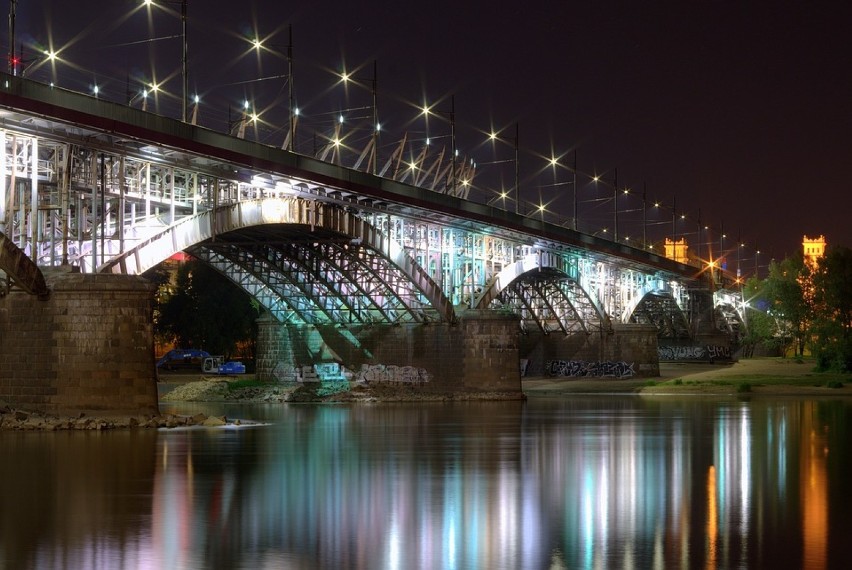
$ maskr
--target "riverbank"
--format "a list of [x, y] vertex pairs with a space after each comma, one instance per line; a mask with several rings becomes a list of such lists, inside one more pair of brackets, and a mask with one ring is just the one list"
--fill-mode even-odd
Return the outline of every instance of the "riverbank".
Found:
[[660, 363], [660, 376], [651, 378], [625, 378], [530, 377], [522, 379], [522, 394], [486, 393], [432, 393], [420, 391], [411, 385], [359, 384], [351, 386], [347, 383], [271, 385], [255, 384], [251, 376], [237, 377], [214, 377], [199, 375], [178, 375], [164, 376], [160, 386], [162, 402], [200, 401], [264, 403], [309, 402], [360, 402], [486, 400], [517, 399], [521, 397], [558, 397], [568, 394], [637, 394], [648, 395], [703, 394], [719, 395], [748, 393], [752, 394], [852, 396], [852, 375], [814, 372], [815, 363], [811, 360], [772, 358], [753, 358], [730, 363]]
[[[814, 372], [814, 361], [776, 358], [753, 358], [725, 364], [693, 363], [661, 363], [659, 377], [618, 379], [610, 378], [535, 377], [522, 379], [522, 393], [434, 393], [421, 391], [410, 385], [332, 383], [273, 385], [256, 383], [252, 376], [228, 377], [187, 374], [164, 375], [158, 386], [161, 402], [309, 403], [314, 402], [433, 402], [561, 397], [585, 394], [632, 394], [645, 396], [692, 395], [730, 395], [833, 396], [852, 396], [852, 375]], [[17, 410], [0, 401], [0, 430], [99, 430], [133, 428], [169, 428], [195, 426], [213, 427], [240, 423], [223, 417], [208, 417], [202, 414], [190, 417], [169, 415], [151, 416], [105, 416], [94, 413], [68, 418]]]
[[532, 378], [523, 380], [523, 391], [529, 397], [541, 397], [577, 394], [631, 393], [646, 395], [671, 395], [696, 394], [723, 395], [744, 394], [800, 396], [828, 395], [833, 396], [852, 396], [852, 375], [848, 374], [814, 372], [815, 362], [811, 359], [800, 360], [770, 357], [744, 359], [730, 363], [660, 363], [660, 377], [636, 379], [572, 378]]

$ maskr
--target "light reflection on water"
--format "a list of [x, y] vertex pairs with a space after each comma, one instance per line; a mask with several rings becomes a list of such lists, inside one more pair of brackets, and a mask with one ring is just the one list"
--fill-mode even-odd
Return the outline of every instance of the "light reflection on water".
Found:
[[852, 501], [851, 402], [840, 400], [755, 399], [751, 401], [606, 396], [520, 402], [327, 406], [184, 406], [163, 411], [202, 412], [269, 421], [269, 426], [216, 429], [66, 433], [0, 433], [2, 508], [0, 512], [0, 568], [495, 568], [846, 567], [852, 562], [852, 523], [847, 519]]

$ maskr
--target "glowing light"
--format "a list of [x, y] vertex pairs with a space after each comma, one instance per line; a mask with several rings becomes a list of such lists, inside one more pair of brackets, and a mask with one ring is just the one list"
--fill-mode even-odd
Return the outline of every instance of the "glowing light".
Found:
[[93, 88], [93, 92], [95, 96], [97, 96], [99, 92], [99, 88], [96, 84]]
[[256, 113], [252, 113], [250, 117], [252, 121], [253, 122], [257, 122], [257, 121], [259, 117]]
[[342, 114], [340, 114], [338, 120], [340, 124], [343, 124], [344, 122], [344, 118]]
[[49, 61], [53, 61], [57, 59], [57, 53], [52, 50], [49, 50], [44, 52], [45, 56]]
[[199, 95], [196, 94], [194, 97], [194, 100], [195, 104], [199, 104], [200, 103], [200, 99]]
[[259, 51], [260, 50], [262, 46], [262, 42], [260, 39], [256, 38], [252, 40], [252, 44], [255, 50]]
[[381, 130], [381, 124], [377, 122], [375, 128], [376, 132], [380, 132]]
[[299, 108], [297, 106], [293, 111], [294, 116], [299, 116], [300, 112]]
[[350, 80], [350, 76], [347, 72], [343, 72], [341, 75], [341, 78], [342, 82], [346, 83], [347, 82]]
[[333, 141], [332, 140], [334, 146], [336, 147], [340, 146], [341, 142], [340, 139], [336, 138], [334, 138]]
[[414, 163], [413, 161], [409, 163], [409, 169], [412, 170], [416, 170], [417, 167], [415, 161]]
[[428, 147], [430, 144], [430, 138], [427, 137], [427, 138], [425, 142], [425, 143]]
[[551, 157], [549, 162], [551, 166], [556, 166], [558, 163], [558, 159], [555, 157]]
[[595, 182], [599, 182], [600, 178], [600, 177], [596, 175], [593, 177], [593, 181]]
[[496, 140], [497, 136], [497, 134], [496, 133], [492, 131], [489, 135], [490, 140]]
[[424, 105], [422, 109], [422, 114], [428, 116], [430, 113], [430, 108], [426, 105]]
[[249, 107], [249, 101], [245, 99], [243, 107], [247, 110]]
[[654, 205], [655, 208], [658, 208], [659, 206], [659, 202], [655, 202]]

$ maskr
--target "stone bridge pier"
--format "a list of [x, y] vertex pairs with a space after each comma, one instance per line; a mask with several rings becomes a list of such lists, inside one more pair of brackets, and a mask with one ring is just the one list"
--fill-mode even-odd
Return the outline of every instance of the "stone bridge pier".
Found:
[[419, 323], [319, 327], [308, 325], [284, 325], [270, 318], [260, 319], [257, 349], [257, 375], [259, 380], [276, 381], [318, 380], [311, 375], [324, 369], [329, 376], [339, 374], [337, 366], [327, 366], [323, 363], [339, 362], [351, 373], [353, 380], [371, 383], [385, 382], [394, 384], [409, 383], [426, 392], [504, 392], [521, 394], [517, 317], [486, 310], [466, 310], [456, 324], [436, 323], [425, 324]]
[[72, 273], [70, 269], [43, 269], [50, 295], [41, 298], [18, 289], [3, 289], [0, 300], [0, 399], [15, 407], [52, 414], [75, 414], [81, 412], [128, 414], [158, 413], [158, 407], [153, 336], [153, 286], [146, 280], [138, 276]]
[[573, 361], [625, 363], [635, 376], [652, 377], [659, 375], [656, 326], [636, 324], [614, 324], [610, 330], [589, 334], [544, 334], [537, 329], [521, 335], [517, 316], [494, 311], [468, 310], [462, 314], [457, 324], [416, 324], [328, 327], [305, 325], [283, 325], [271, 318], [260, 318], [257, 348], [257, 375], [260, 380], [282, 382], [342, 379], [345, 373], [337, 363], [342, 363], [352, 380], [370, 382], [409, 383], [424, 391], [441, 392], [521, 392], [521, 362], [526, 363], [526, 376], [548, 375], [547, 363], [554, 361]]

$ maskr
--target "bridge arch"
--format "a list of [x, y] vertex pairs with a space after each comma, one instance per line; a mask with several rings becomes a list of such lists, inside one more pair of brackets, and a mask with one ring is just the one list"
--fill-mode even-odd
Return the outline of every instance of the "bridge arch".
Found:
[[690, 338], [690, 329], [686, 316], [671, 293], [666, 291], [655, 290], [648, 292], [636, 301], [629, 313], [629, 323], [651, 324], [657, 327], [658, 337], [674, 339]]
[[15, 284], [29, 294], [36, 295], [40, 298], [47, 298], [49, 291], [43, 274], [36, 264], [18, 247], [2, 233], [0, 233], [0, 270], [6, 273]]
[[600, 308], [576, 280], [570, 276], [570, 270], [564, 260], [558, 256], [545, 252], [537, 252], [526, 256], [505, 268], [493, 277], [476, 303], [477, 308], [486, 308], [496, 305], [508, 306], [521, 314], [522, 326], [532, 322], [546, 334], [557, 331], [567, 334], [578, 332], [591, 334], [592, 330], [609, 327], [610, 323]]
[[249, 200], [221, 206], [183, 219], [141, 242], [98, 268], [98, 272], [140, 274], [178, 252], [187, 251], [211, 264], [253, 295], [282, 322], [333, 323], [341, 309], [348, 307], [348, 316], [359, 315], [358, 322], [388, 322], [441, 320], [453, 323], [455, 315], [452, 305], [437, 284], [394, 240], [388, 238], [365, 220], [337, 205], [294, 197]]

